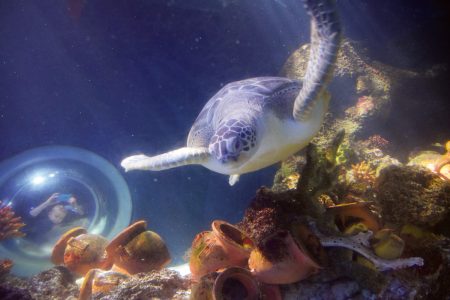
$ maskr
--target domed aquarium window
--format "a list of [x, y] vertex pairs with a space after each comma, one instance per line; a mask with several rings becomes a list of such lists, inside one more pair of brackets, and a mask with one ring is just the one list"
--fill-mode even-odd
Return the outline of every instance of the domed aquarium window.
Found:
[[129, 190], [126, 183], [118, 171], [103, 158], [89, 151], [74, 147], [58, 146], [51, 146], [38, 148], [24, 152], [0, 164], [0, 194], [2, 207], [10, 206], [16, 218], [21, 218], [23, 238], [4, 240], [0, 246], [0, 255], [11, 258], [15, 263], [13, 271], [17, 274], [24, 275], [29, 275], [51, 267], [50, 256], [52, 248], [58, 238], [69, 229], [78, 226], [84, 227], [91, 233], [99, 234], [108, 238], [112, 237], [129, 224], [132, 208]]

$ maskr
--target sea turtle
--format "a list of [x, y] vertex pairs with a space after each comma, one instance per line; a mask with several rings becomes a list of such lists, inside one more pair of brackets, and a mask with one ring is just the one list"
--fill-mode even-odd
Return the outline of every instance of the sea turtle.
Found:
[[279, 77], [258, 77], [230, 83], [217, 92], [206, 104], [195, 121], [188, 135], [187, 146], [157, 156], [135, 155], [126, 158], [120, 163], [126, 171], [139, 169], [157, 171], [190, 164], [198, 164], [218, 173], [230, 175], [230, 185], [234, 184], [242, 174], [258, 170], [283, 160], [306, 146], [320, 128], [327, 109], [330, 96], [326, 90], [326, 85], [330, 79], [340, 41], [340, 28], [333, 0], [303, 0], [308, 14], [311, 18], [311, 45], [310, 56], [303, 84], [295, 80]]

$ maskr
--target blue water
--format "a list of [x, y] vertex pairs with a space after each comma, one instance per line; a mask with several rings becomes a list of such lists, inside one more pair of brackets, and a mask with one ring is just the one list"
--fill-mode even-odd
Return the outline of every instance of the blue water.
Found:
[[[288, 56], [300, 45], [309, 41], [309, 22], [299, 1], [290, 0], [232, 1], [224, 8], [217, 4], [199, 5], [200, 1], [186, 1], [179, 5], [167, 6], [163, 0], [133, 1], [1, 1], [0, 6], [0, 139], [0, 161], [26, 150], [44, 145], [69, 145], [89, 150], [105, 158], [119, 169], [121, 158], [139, 152], [155, 154], [183, 146], [192, 123], [206, 101], [226, 83], [254, 76], [277, 75]], [[252, 174], [244, 175], [236, 186], [229, 188], [227, 177], [196, 166], [190, 166], [156, 173], [142, 172], [122, 173], [129, 186], [133, 203], [132, 220], [147, 219], [149, 228], [159, 233], [167, 242], [175, 262], [182, 262], [182, 257], [197, 232], [207, 229], [213, 219], [224, 219], [234, 223], [239, 220], [258, 187], [271, 184], [276, 166]], [[352, 1], [338, 2], [346, 35], [369, 47], [369, 53], [376, 59], [405, 68], [426, 67], [447, 59], [448, 41], [438, 38], [448, 6], [437, 1], [425, 4], [419, 2], [408, 6], [409, 0], [393, 4], [388, 1]], [[428, 44], [422, 38], [441, 43], [430, 56]], [[442, 107], [437, 103], [432, 112], [442, 112]], [[448, 114], [442, 113], [434, 121], [444, 120]], [[73, 11], [81, 3], [85, 3], [79, 12]], [[399, 44], [387, 44], [395, 37]], [[399, 138], [410, 140], [397, 132]], [[402, 37], [409, 42], [402, 43]]]

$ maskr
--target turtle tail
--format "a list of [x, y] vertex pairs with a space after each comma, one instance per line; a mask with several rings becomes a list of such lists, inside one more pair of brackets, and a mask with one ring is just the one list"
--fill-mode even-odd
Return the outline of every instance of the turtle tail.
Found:
[[144, 155], [136, 155], [130, 156], [121, 161], [121, 165], [125, 170], [127, 172], [133, 170], [143, 170], [158, 171], [191, 164], [201, 164], [208, 160], [210, 156], [209, 152], [207, 148], [199, 148], [185, 147], [183, 148], [177, 149], [166, 153], [151, 157]]
[[311, 19], [311, 42], [310, 55], [305, 76], [303, 81], [303, 85], [295, 101], [293, 111], [293, 115], [296, 120], [306, 120], [315, 102], [322, 94], [332, 76], [333, 66], [335, 62], [340, 42], [340, 35], [341, 31], [338, 17], [336, 12], [334, 0], [304, 0], [306, 10]]

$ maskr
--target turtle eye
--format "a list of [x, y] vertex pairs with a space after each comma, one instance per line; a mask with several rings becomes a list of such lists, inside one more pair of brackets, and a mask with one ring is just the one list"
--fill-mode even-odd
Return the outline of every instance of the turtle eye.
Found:
[[241, 146], [240, 140], [241, 139], [237, 138], [234, 146], [236, 147], [234, 147], [236, 151], [239, 151]]
[[237, 153], [241, 151], [242, 147], [242, 143], [239, 137], [235, 137], [232, 141], [232, 152]]

